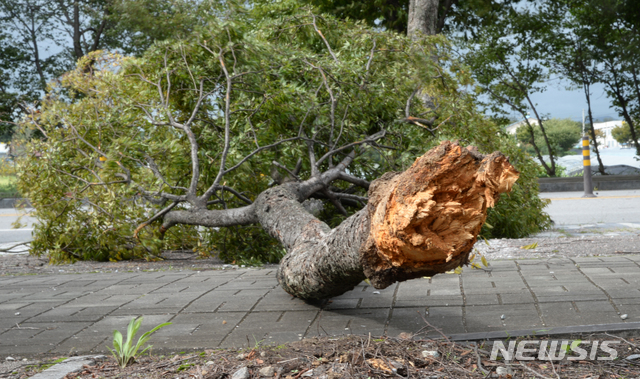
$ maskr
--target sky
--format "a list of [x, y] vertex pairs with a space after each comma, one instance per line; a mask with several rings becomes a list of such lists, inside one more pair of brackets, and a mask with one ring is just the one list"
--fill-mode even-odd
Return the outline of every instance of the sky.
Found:
[[[538, 112], [542, 114], [548, 115], [552, 118], [569, 118], [577, 121], [581, 121], [582, 113], [583, 108], [585, 111], [585, 117], [587, 117], [587, 104], [583, 89], [571, 90], [566, 90], [567, 84], [557, 80], [547, 83], [547, 92], [534, 94], [532, 99], [537, 106]], [[611, 107], [611, 102], [604, 91], [604, 85], [597, 84], [591, 87], [591, 99], [593, 118], [602, 120], [607, 117], [613, 118], [615, 120], [621, 119], [616, 110]]]

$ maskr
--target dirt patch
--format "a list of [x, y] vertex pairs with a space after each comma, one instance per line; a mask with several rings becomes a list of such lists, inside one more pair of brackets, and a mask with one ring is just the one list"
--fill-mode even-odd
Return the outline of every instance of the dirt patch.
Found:
[[[502, 360], [490, 360], [492, 342], [476, 343], [451, 342], [446, 340], [425, 340], [410, 336], [406, 338], [372, 337], [316, 338], [275, 346], [255, 346], [242, 350], [223, 349], [207, 350], [193, 354], [181, 353], [169, 356], [144, 356], [122, 370], [111, 356], [93, 366], [84, 366], [83, 371], [67, 375], [66, 379], [112, 378], [198, 378], [209, 379], [234, 378], [259, 378], [263, 377], [292, 379], [307, 378], [337, 379], [342, 378], [479, 378], [498, 377], [509, 378], [606, 378], [637, 377], [640, 373], [640, 360], [632, 359], [640, 350], [635, 340], [607, 335], [592, 335], [579, 337], [582, 342], [594, 340], [615, 340], [620, 342], [614, 345], [618, 358], [610, 361], [596, 360], [564, 360], [554, 362], [535, 359], [506, 362]], [[0, 378], [13, 379], [28, 378], [53, 361], [49, 360], [14, 368], [10, 371], [0, 372]], [[577, 356], [575, 352], [568, 352], [566, 356]]]
[[204, 270], [237, 268], [241, 266], [224, 264], [220, 259], [213, 257], [203, 257], [190, 251], [170, 251], [162, 254], [164, 260], [158, 261], [135, 260], [111, 262], [81, 261], [71, 264], [50, 265], [47, 257], [37, 257], [26, 254], [6, 254], [0, 255], [0, 275], [33, 274], [58, 274], [100, 272], [152, 271], [181, 270]]

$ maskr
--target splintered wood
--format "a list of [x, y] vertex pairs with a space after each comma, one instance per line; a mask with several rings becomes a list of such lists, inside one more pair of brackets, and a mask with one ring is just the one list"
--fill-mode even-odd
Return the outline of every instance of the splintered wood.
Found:
[[510, 191], [519, 174], [502, 154], [498, 152], [485, 156], [480, 154], [472, 147], [465, 148], [447, 141], [417, 159], [409, 169], [402, 173], [388, 173], [373, 183], [369, 192], [370, 233], [364, 248], [362, 259], [365, 274], [377, 288], [383, 288], [397, 281], [445, 272], [467, 262], [470, 253], [487, 215], [487, 208], [494, 206], [501, 193]]

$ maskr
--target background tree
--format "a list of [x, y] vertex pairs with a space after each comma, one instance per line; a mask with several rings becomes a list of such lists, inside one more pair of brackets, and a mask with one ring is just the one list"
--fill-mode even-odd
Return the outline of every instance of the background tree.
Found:
[[566, 2], [560, 1], [556, 2], [548, 2], [544, 10], [545, 16], [553, 26], [544, 37], [553, 48], [554, 53], [549, 54], [545, 57], [554, 72], [578, 86], [582, 88], [587, 104], [587, 122], [589, 135], [598, 163], [598, 168], [602, 176], [606, 175], [605, 168], [600, 156], [598, 138], [598, 131], [594, 127], [594, 122], [591, 104], [591, 89], [592, 85], [599, 82], [602, 75], [602, 67], [597, 62], [595, 53], [589, 45], [584, 43], [581, 36], [589, 32], [584, 29], [589, 27], [581, 24], [569, 13]]
[[141, 54], [155, 41], [160, 41], [173, 36], [187, 35], [197, 26], [202, 13], [215, 13], [216, 2], [194, 3], [187, 1], [168, 2], [153, 0], [118, 1], [114, 0], [58, 0], [48, 1], [34, 0], [0, 0], [0, 30], [5, 30], [0, 37], [0, 58], [2, 102], [1, 120], [9, 121], [3, 124], [5, 142], [11, 140], [12, 128], [7, 127], [19, 119], [21, 113], [17, 103], [24, 102], [33, 103], [46, 92], [46, 85], [74, 67], [77, 60], [91, 52], [102, 49], [118, 50], [127, 54]]
[[[577, 143], [581, 140], [582, 128], [580, 123], [569, 119], [550, 119], [545, 122], [548, 139], [551, 145], [558, 156], [563, 156], [568, 154], [570, 150], [574, 148]], [[530, 145], [530, 133], [524, 126], [517, 130], [516, 135], [517, 139], [533, 153], [533, 146]], [[549, 154], [542, 135], [541, 130], [537, 125], [533, 125], [534, 135], [534, 142], [539, 146], [543, 146], [540, 153]]]
[[[621, 126], [617, 126], [612, 129], [612, 136], [615, 140], [621, 144], [625, 144], [625, 145], [633, 143], [633, 136], [630, 129], [629, 124], [623, 121]], [[636, 130], [636, 135], [638, 134], [638, 130]]]
[[[462, 39], [458, 39], [468, 51], [463, 58], [470, 67], [478, 84], [478, 92], [487, 96], [489, 101], [485, 106], [494, 113], [506, 115], [510, 110], [518, 113], [525, 121], [523, 128], [529, 135], [527, 142], [531, 145], [538, 160], [548, 175], [552, 177], [556, 175], [556, 159], [557, 153], [547, 133], [544, 121], [531, 97], [535, 93], [543, 92], [545, 88], [543, 84], [548, 78], [549, 72], [541, 58], [546, 52], [547, 43], [540, 38], [544, 29], [549, 27], [539, 11], [506, 7], [493, 17], [497, 20], [493, 25], [467, 30], [471, 37], [465, 44]], [[529, 121], [528, 113], [532, 111], [543, 139], [536, 140], [535, 128]], [[549, 163], [542, 156], [545, 152], [549, 154]]]
[[574, 1], [567, 1], [569, 12], [580, 28], [576, 29], [578, 37], [587, 48], [591, 51], [591, 55], [597, 64], [601, 66], [601, 74], [598, 80], [606, 86], [608, 96], [612, 99], [612, 103], [630, 127], [632, 142], [636, 149], [636, 154], [640, 154], [640, 145], [636, 131], [635, 121], [640, 113], [640, 73], [639, 69], [640, 59], [640, 5], [637, 1], [625, 0], [590, 0], [586, 2]]
[[313, 4], [322, 12], [329, 13], [343, 19], [362, 20], [372, 27], [381, 26], [389, 30], [393, 30], [399, 33], [408, 33], [409, 25], [413, 25], [414, 30], [419, 29], [426, 35], [464, 31], [467, 27], [477, 27], [481, 25], [490, 25], [496, 21], [496, 11], [503, 7], [522, 2], [521, 0], [504, 0], [499, 2], [488, 0], [473, 1], [463, 0], [387, 0], [365, 1], [343, 0], [305, 0], [305, 2]]
[[[332, 228], [356, 213], [362, 215], [370, 182], [385, 172], [408, 169], [415, 157], [446, 139], [456, 139], [479, 146], [480, 152], [503, 151], [521, 173], [511, 193], [498, 202], [483, 231], [488, 236], [522, 236], [548, 226], [550, 221], [536, 192], [536, 166], [505, 135], [502, 139], [500, 129], [477, 112], [472, 95], [463, 89], [472, 82], [467, 69], [452, 58], [450, 47], [442, 37], [416, 41], [391, 32], [383, 32], [302, 9], [294, 2], [281, 2], [266, 7], [256, 6], [249, 11], [227, 10], [224, 17], [211, 17], [187, 39], [155, 44], [139, 60], [101, 52], [88, 55], [55, 87], [41, 107], [23, 123], [23, 128], [41, 129], [44, 139], [31, 141], [21, 165], [20, 186], [35, 207], [39, 219], [31, 249], [37, 254], [48, 253], [53, 261], [81, 259], [120, 259], [137, 255], [152, 259], [164, 248], [204, 246], [219, 252], [222, 233], [209, 230], [202, 241], [193, 226], [232, 228], [259, 223], [274, 235], [285, 232], [280, 240], [288, 251], [288, 231], [272, 227], [260, 199], [268, 188], [298, 188], [295, 202], [311, 198], [326, 204], [318, 216]], [[414, 99], [417, 87], [429, 89], [435, 107], [426, 107]], [[252, 229], [259, 241], [271, 241], [258, 229]], [[273, 215], [286, 215], [286, 208], [274, 208]], [[243, 233], [238, 231], [232, 241], [237, 244]], [[283, 248], [271, 242], [274, 250]]]
[[14, 82], [15, 78], [12, 74], [17, 66], [19, 66], [27, 57], [9, 43], [10, 35], [0, 31], [0, 54], [3, 58], [0, 62], [0, 142], [9, 142], [13, 133], [14, 124], [10, 121], [18, 118], [21, 110], [20, 101], [34, 100], [25, 96], [21, 98], [20, 93], [16, 91]]

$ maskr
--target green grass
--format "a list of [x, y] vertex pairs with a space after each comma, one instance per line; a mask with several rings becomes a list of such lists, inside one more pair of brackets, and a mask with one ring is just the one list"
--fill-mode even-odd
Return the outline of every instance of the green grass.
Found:
[[16, 176], [12, 175], [0, 175], [0, 198], [16, 197], [20, 197], [16, 184], [17, 180]]

